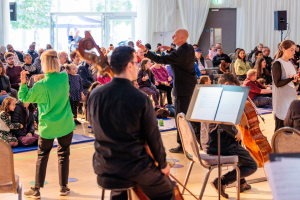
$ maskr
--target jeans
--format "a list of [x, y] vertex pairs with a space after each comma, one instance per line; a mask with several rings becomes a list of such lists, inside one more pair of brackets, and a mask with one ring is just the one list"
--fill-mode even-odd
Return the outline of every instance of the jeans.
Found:
[[[149, 163], [149, 164], [144, 171], [140, 172], [137, 176], [128, 178], [124, 177], [127, 181], [128, 180], [135, 182], [137, 185], [149, 199], [154, 200], [175, 200], [174, 191], [172, 183], [169, 178], [164, 175], [160, 170], [159, 168], [154, 165], [154, 163]], [[127, 191], [119, 192], [115, 191], [111, 191], [111, 200], [127, 200]]]
[[272, 106], [272, 98], [268, 97], [259, 96], [255, 97], [252, 99], [252, 100], [257, 107], [259, 107]]
[[[226, 156], [231, 156], [235, 155], [238, 156], [238, 166], [240, 170], [240, 183], [243, 184], [246, 182], [245, 177], [247, 177], [254, 173], [257, 169], [257, 164], [251, 156], [250, 153], [239, 144], [238, 144], [229, 149], [225, 149], [221, 150], [221, 155]], [[236, 170], [234, 169], [221, 177], [221, 181], [222, 185], [227, 185], [232, 183], [236, 181]], [[219, 153], [216, 151], [209, 151], [206, 153], [216, 155]]]
[[[69, 168], [70, 144], [71, 145], [73, 134], [73, 132], [69, 133], [69, 134], [59, 138], [57, 138], [58, 144], [57, 150], [58, 158], [59, 181], [60, 186], [65, 186], [68, 184]], [[45, 179], [46, 173], [47, 164], [49, 157], [50, 152], [53, 146], [53, 143], [54, 139], [48, 139], [42, 138], [40, 135], [38, 142], [38, 158], [36, 164], [36, 168], [35, 187], [43, 187]]]
[[7, 97], [9, 97], [9, 95], [4, 95], [0, 96], [0, 104], [2, 104], [3, 100]]

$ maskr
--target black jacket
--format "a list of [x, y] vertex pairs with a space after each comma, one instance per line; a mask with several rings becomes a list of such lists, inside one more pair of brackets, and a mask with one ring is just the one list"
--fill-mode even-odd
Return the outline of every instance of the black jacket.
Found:
[[221, 60], [225, 60], [226, 63], [231, 63], [231, 60], [227, 54], [223, 54], [221, 55], [217, 54], [213, 59], [212, 62], [214, 67], [219, 67], [220, 63], [221, 65]]
[[33, 133], [35, 132], [34, 119], [34, 108], [31, 104], [28, 108], [29, 110], [29, 114], [28, 119], [26, 124], [26, 109], [23, 105], [23, 104], [19, 99], [16, 104], [16, 108], [15, 108], [14, 112], [11, 112], [11, 122], [14, 123], [20, 123], [24, 126], [23, 127], [27, 129], [27, 134], [24, 131], [23, 133], [23, 129], [19, 129], [15, 130], [11, 129], [12, 132], [16, 137], [25, 136], [29, 133]]
[[270, 57], [267, 57], [263, 56], [263, 57], [266, 61], [266, 68], [269, 72], [270, 73], [271, 73], [272, 61], [274, 60]]
[[4, 75], [6, 76], [0, 76], [0, 80], [2, 84], [3, 88], [3, 90], [5, 90], [8, 94], [12, 92], [11, 89], [10, 81], [8, 76]]
[[[138, 73], [137, 81], [139, 86], [139, 88], [147, 87], [151, 87], [152, 84], [155, 85], [155, 78], [153, 73], [151, 69], [151, 75], [148, 74], [149, 78], [148, 80], [144, 81], [142, 80], [143, 76], [143, 71], [140, 69]], [[151, 79], [151, 83], [150, 81]]]
[[135, 176], [145, 169], [149, 165], [154, 163], [146, 151], [145, 142], [149, 145], [151, 151], [161, 170], [167, 166], [165, 149], [163, 145], [157, 122], [155, 112], [151, 101], [147, 95], [135, 88], [130, 80], [118, 78], [113, 78], [112, 81], [94, 89], [89, 97], [87, 105], [88, 118], [90, 121], [96, 139], [94, 144], [96, 151], [93, 158], [93, 166], [96, 174], [113, 174], [121, 178], [126, 178]]
[[94, 81], [93, 74], [92, 76], [92, 72], [89, 68], [89, 65], [84, 62], [83, 62], [81, 66], [78, 69], [78, 73], [80, 76], [82, 80], [83, 89], [89, 89], [89, 88]]
[[15, 51], [18, 57], [20, 62], [24, 62], [22, 53], [21, 53], [17, 51]]
[[195, 52], [193, 46], [186, 43], [181, 45], [178, 49], [171, 52], [170, 55], [161, 56], [157, 56], [152, 53], [149, 50], [145, 56], [150, 59], [157, 63], [164, 64], [170, 64], [174, 80], [173, 81], [173, 96], [190, 96], [193, 94], [194, 88], [197, 83], [197, 79], [195, 69], [194, 58], [195, 60]]

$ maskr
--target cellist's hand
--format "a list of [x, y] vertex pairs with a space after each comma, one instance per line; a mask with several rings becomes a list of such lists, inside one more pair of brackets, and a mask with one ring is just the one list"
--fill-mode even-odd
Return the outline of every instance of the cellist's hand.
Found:
[[169, 176], [170, 174], [170, 167], [168, 163], [167, 166], [163, 169], [161, 169], [161, 171], [164, 175], [165, 173], [165, 176]]
[[242, 139], [242, 135], [241, 131], [238, 131], [237, 135], [235, 136], [236, 140], [237, 141], [241, 141]]

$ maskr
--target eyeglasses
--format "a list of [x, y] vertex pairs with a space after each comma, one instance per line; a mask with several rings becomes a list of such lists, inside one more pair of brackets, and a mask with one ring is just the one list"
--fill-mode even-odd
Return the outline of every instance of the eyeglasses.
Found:
[[14, 60], [14, 58], [10, 57], [12, 58], [8, 58], [5, 60]]

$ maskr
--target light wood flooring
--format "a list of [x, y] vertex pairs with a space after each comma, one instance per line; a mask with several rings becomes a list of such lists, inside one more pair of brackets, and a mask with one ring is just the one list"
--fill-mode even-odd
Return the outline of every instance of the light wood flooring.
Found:
[[[60, 197], [59, 194], [58, 173], [56, 148], [53, 148], [48, 163], [46, 179], [48, 182], [41, 191], [42, 200], [54, 200], [58, 199], [79, 200], [92, 200], [101, 199], [101, 190], [97, 187], [96, 176], [94, 173], [92, 165], [92, 158], [94, 151], [93, 142], [71, 145], [70, 169], [70, 173], [69, 177], [78, 179], [78, 182], [73, 182], [68, 185], [71, 190], [70, 196]], [[29, 182], [34, 181], [36, 156], [36, 151], [14, 154], [15, 173], [19, 175], [20, 181], [23, 185], [23, 191], [30, 188], [31, 186]], [[171, 168], [171, 174], [173, 175], [183, 183], [188, 167], [189, 163], [183, 154], [172, 154], [167, 150], [176, 146], [176, 131], [170, 131], [161, 133], [167, 155], [167, 159], [176, 159], [180, 161], [175, 164], [183, 165], [183, 168]], [[272, 196], [268, 182], [254, 183], [251, 190], [241, 194], [241, 200], [272, 200]], [[206, 169], [195, 163], [187, 187], [198, 197], [206, 174]], [[265, 130], [264, 134], [270, 141], [274, 132], [274, 127], [275, 123], [272, 114], [264, 115], [266, 119]], [[205, 191], [203, 199], [206, 200], [213, 200], [218, 199], [216, 191], [208, 184]], [[88, 123], [85, 122], [81, 125], [76, 127], [75, 133], [90, 136], [94, 136], [88, 132]], [[0, 200], [8, 200], [17, 199], [17, 195], [5, 194], [0, 194]], [[256, 173], [247, 179], [251, 179], [265, 177], [263, 169], [259, 169]], [[230, 199], [235, 199], [235, 188], [229, 188], [225, 190], [230, 195]], [[217, 175], [217, 170], [214, 170], [210, 176], [209, 182], [213, 180]], [[189, 200], [195, 199], [185, 191], [184, 199]], [[107, 191], [105, 200], [109, 199], [110, 192]], [[222, 173], [226, 173], [227, 170], [223, 170]]]

